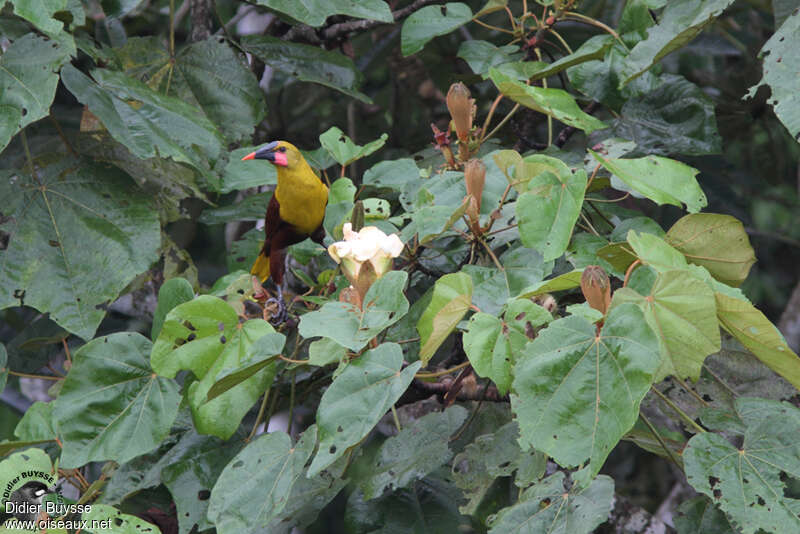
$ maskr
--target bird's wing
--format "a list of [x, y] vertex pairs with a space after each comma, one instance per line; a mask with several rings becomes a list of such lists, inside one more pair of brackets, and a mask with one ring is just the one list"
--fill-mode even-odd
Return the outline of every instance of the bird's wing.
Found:
[[271, 243], [275, 235], [277, 234], [282, 222], [280, 218], [280, 205], [274, 193], [268, 204], [265, 216], [265, 239], [261, 250], [251, 269], [251, 274], [258, 276], [261, 282], [265, 282], [270, 275], [270, 261]]

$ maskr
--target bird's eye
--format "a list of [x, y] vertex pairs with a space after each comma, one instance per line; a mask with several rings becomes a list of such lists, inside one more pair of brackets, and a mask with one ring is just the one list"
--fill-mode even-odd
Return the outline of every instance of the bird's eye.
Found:
[[282, 146], [278, 148], [279, 153], [280, 152], [284, 152], [285, 153], [287, 148]]

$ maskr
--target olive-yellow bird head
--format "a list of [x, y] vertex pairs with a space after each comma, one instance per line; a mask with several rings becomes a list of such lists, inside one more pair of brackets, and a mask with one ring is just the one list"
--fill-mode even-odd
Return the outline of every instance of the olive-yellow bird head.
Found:
[[273, 141], [242, 158], [242, 160], [261, 159], [269, 161], [275, 165], [288, 168], [296, 167], [299, 163], [303, 161], [303, 157], [299, 150], [291, 143], [284, 141]]

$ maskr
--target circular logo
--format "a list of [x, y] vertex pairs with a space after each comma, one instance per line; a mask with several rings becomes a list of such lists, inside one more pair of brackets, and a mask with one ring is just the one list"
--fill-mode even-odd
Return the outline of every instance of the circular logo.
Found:
[[0, 524], [11, 518], [21, 521], [32, 521], [57, 516], [64, 502], [56, 483], [53, 466], [48, 455], [40, 449], [33, 448], [13, 454], [0, 463]]

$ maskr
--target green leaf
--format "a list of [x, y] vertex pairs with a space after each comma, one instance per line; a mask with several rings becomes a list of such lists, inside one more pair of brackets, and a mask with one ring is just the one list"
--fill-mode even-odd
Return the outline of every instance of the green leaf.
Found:
[[672, 375], [697, 381], [706, 356], [720, 350], [721, 343], [716, 312], [716, 303], [712, 289], [705, 283], [685, 271], [676, 270], [660, 273], [648, 295], [644, 296], [629, 288], [621, 288], [614, 292], [612, 308], [626, 302], [634, 303], [642, 309], [648, 324], [658, 337], [661, 351], [661, 364], [653, 380], [659, 381], [668, 376]]
[[612, 37], [608, 35], [597, 35], [588, 39], [577, 49], [573, 53], [563, 57], [556, 61], [548, 64], [543, 68], [535, 72], [531, 78], [535, 80], [546, 78], [555, 75], [564, 70], [573, 66], [589, 61], [602, 59], [613, 42]]
[[105, 307], [139, 274], [146, 270], [156, 258], [161, 239], [158, 218], [146, 197], [134, 190], [128, 176], [113, 167], [78, 159], [60, 158], [54, 162], [40, 161], [35, 178], [16, 171], [0, 171], [0, 198], [4, 199], [4, 215], [11, 216], [0, 227], [11, 236], [7, 248], [0, 253], [0, 309], [25, 304], [46, 313], [59, 325], [85, 339], [90, 339], [105, 314]]
[[58, 72], [63, 64], [69, 61], [71, 52], [63, 45], [55, 41], [30, 33], [13, 41], [0, 57], [0, 153], [7, 145], [13, 136], [27, 125], [48, 115], [59, 80]]
[[513, 377], [511, 370], [516, 360], [516, 356], [535, 335], [535, 328], [552, 320], [552, 315], [540, 306], [525, 298], [510, 300], [503, 320], [483, 312], [477, 313], [470, 318], [468, 329], [463, 335], [463, 346], [473, 368], [479, 376], [489, 378], [496, 384], [500, 394], [505, 395], [511, 386]]
[[[223, 150], [222, 139], [216, 128], [198, 109], [178, 98], [165, 96], [152, 89], [143, 83], [120, 72], [97, 68], [91, 72], [95, 82], [72, 66], [68, 65], [62, 69], [61, 78], [67, 89], [99, 119], [115, 139], [124, 145], [139, 158], [170, 157], [176, 161], [190, 164], [201, 172], [207, 172], [208, 163], [205, 158], [215, 159]], [[195, 145], [203, 150], [202, 154], [196, 150]]]
[[322, 367], [332, 363], [339, 362], [343, 360], [347, 353], [347, 349], [329, 338], [322, 338], [312, 342], [309, 346], [309, 365], [313, 365]]
[[311, 478], [330, 465], [365, 437], [407, 389], [421, 363], [415, 362], [402, 370], [403, 353], [399, 345], [392, 343], [386, 343], [366, 352], [351, 362], [324, 393], [317, 410], [317, 421], [320, 442], [318, 451], [308, 471]]
[[535, 287], [553, 268], [552, 262], [544, 262], [541, 255], [534, 250], [523, 247], [518, 247], [504, 253], [498, 260], [505, 269], [501, 270], [494, 267], [484, 267], [472, 265], [465, 265], [461, 271], [469, 274], [473, 281], [473, 302], [481, 311], [495, 315], [499, 315], [503, 307], [509, 299], [528, 292], [528, 288]]
[[166, 316], [168, 312], [177, 306], [186, 302], [191, 301], [194, 297], [194, 291], [191, 285], [188, 281], [182, 278], [173, 278], [165, 282], [159, 290], [157, 307], [154, 313], [153, 322], [151, 330], [151, 339], [157, 339]]
[[392, 24], [394, 20], [388, 5], [382, 0], [360, 0], [356, 2], [349, 0], [258, 0], [258, 4], [262, 5], [285, 14], [305, 24], [316, 27], [321, 26], [330, 15], [346, 15], [356, 18], [375, 20]]
[[388, 134], [382, 134], [380, 138], [363, 146], [357, 145], [338, 128], [334, 126], [319, 136], [320, 143], [340, 165], [346, 166], [357, 160], [369, 155], [381, 148], [385, 143], [388, 138]]
[[718, 281], [737, 288], [746, 278], [756, 260], [754, 251], [742, 223], [730, 215], [707, 213], [699, 213], [685, 216], [678, 220], [669, 230], [666, 235], [666, 242], [684, 254], [689, 262], [705, 267]]
[[614, 481], [610, 477], [602, 475], [593, 480], [588, 487], [582, 488], [576, 483], [568, 490], [564, 480], [565, 474], [559, 471], [526, 490], [515, 505], [501, 510], [490, 524], [490, 534], [516, 533], [514, 534], [535, 534], [543, 532], [558, 534], [589, 534], [599, 525], [607, 520], [614, 503]]
[[180, 398], [177, 382], [154, 375], [147, 359], [152, 346], [149, 340], [137, 333], [118, 333], [92, 340], [74, 353], [72, 366], [54, 403], [53, 413], [57, 432], [62, 444], [61, 465], [65, 467], [79, 467], [93, 461], [113, 460], [120, 464], [154, 449], [166, 436], [177, 415]]
[[574, 466], [590, 460], [589, 468], [592, 476], [598, 472], [611, 450], [637, 420], [640, 402], [649, 389], [660, 362], [658, 340], [645, 321], [642, 311], [636, 305], [624, 304], [608, 312], [602, 331], [598, 334], [594, 326], [583, 318], [572, 316], [554, 321], [526, 346], [514, 369], [513, 392], [511, 396], [512, 407], [520, 424], [521, 444], [547, 453], [562, 466]]
[[[253, 531], [267, 524], [278, 516], [285, 506], [293, 485], [302, 474], [304, 466], [314, 449], [317, 438], [317, 428], [313, 426], [306, 430], [294, 448], [290, 437], [284, 432], [274, 432], [262, 435], [248, 445], [228, 463], [212, 489], [207, 516], [221, 534], [247, 532]], [[259, 498], [251, 498], [257, 494]]]
[[15, 437], [20, 440], [35, 441], [53, 441], [57, 438], [54, 426], [53, 409], [56, 403], [52, 402], [47, 402], [37, 401], [29, 407], [17, 425], [14, 431]]
[[7, 382], [8, 374], [8, 357], [6, 349], [4, 345], [0, 342], [0, 394], [4, 390]]
[[619, 119], [614, 123], [613, 132], [616, 136], [635, 141], [638, 151], [648, 154], [661, 155], [679, 154], [694, 155], [716, 154], [722, 152], [721, 139], [718, 133], [713, 102], [698, 86], [681, 77], [672, 75], [662, 75], [660, 84], [652, 91], [640, 96], [635, 96], [625, 102]]
[[409, 304], [403, 292], [408, 276], [405, 271], [390, 271], [371, 286], [364, 299], [364, 309], [360, 310], [348, 303], [338, 302], [325, 303], [320, 310], [304, 314], [300, 319], [299, 330], [300, 335], [307, 338], [318, 336], [330, 338], [340, 345], [355, 351], [362, 349], [373, 338], [383, 330], [396, 322], [406, 314]]
[[553, 260], [561, 256], [567, 248], [582, 207], [587, 180], [587, 176], [584, 170], [580, 169], [574, 172], [558, 159], [542, 155], [535, 155], [525, 158], [524, 163], [536, 165], [537, 172], [527, 184], [527, 190], [519, 196], [516, 207], [520, 236], [523, 244], [540, 252], [546, 261]]
[[735, 337], [761, 361], [800, 390], [800, 357], [792, 351], [779, 331], [758, 309], [748, 302], [722, 293], [718, 291], [715, 293], [718, 318], [723, 328]]
[[[198, 219], [199, 222], [209, 225], [222, 224], [235, 221], [249, 221], [254, 222], [264, 219], [267, 207], [272, 194], [271, 192], [247, 195], [239, 202], [229, 204], [221, 205], [215, 208], [208, 208], [203, 211]], [[231, 162], [228, 167], [233, 163]]]
[[669, 2], [659, 18], [659, 24], [648, 29], [647, 38], [639, 43], [632, 49], [622, 72], [622, 79], [621, 86], [628, 83], [648, 70], [665, 56], [682, 47], [693, 39], [731, 4], [734, 0], [674, 0]]
[[400, 192], [407, 184], [419, 180], [419, 170], [412, 158], [404, 158], [396, 160], [380, 162], [364, 172], [363, 179], [363, 184], [381, 188], [389, 188]]
[[521, 59], [521, 55], [517, 46], [509, 45], [499, 47], [489, 42], [475, 39], [465, 41], [460, 45], [457, 56], [467, 62], [467, 63], [475, 74], [484, 75], [488, 73], [491, 68], [513, 61], [517, 61]]
[[648, 265], [660, 272], [676, 269], [685, 269], [688, 265], [685, 257], [676, 249], [671, 246], [658, 236], [648, 233], [639, 233], [635, 230], [629, 230], [627, 237], [628, 243], [637, 257], [641, 260], [644, 265]]
[[435, 37], [447, 34], [470, 21], [473, 13], [468, 5], [458, 2], [451, 2], [443, 5], [429, 6], [421, 8], [410, 15], [403, 24], [401, 32], [401, 51], [404, 56], [408, 56], [420, 51], [424, 48], [425, 44]]
[[706, 497], [701, 496], [682, 502], [673, 516], [673, 521], [678, 534], [694, 534], [698, 533], [709, 534], [734, 534], [738, 532], [730, 523], [726, 516]]
[[241, 42], [244, 49], [277, 70], [284, 72], [300, 81], [316, 83], [333, 89], [366, 103], [371, 103], [371, 99], [360, 91], [363, 76], [350, 58], [337, 52], [323, 50], [319, 47], [289, 42], [273, 37], [252, 35], [243, 37]]
[[287, 338], [282, 334], [275, 332], [269, 332], [256, 339], [248, 352], [230, 367], [224, 367], [216, 374], [216, 380], [208, 391], [206, 397], [206, 401], [211, 401], [239, 384], [247, 380], [259, 371], [271, 364], [273, 360], [281, 354]]
[[800, 446], [796, 438], [800, 430], [800, 410], [788, 403], [755, 398], [738, 398], [735, 402], [736, 412], [746, 427], [742, 445], [737, 447], [728, 442], [723, 436], [709, 432], [698, 434], [691, 439], [683, 455], [687, 480], [698, 491], [713, 499], [743, 534], [754, 534], [758, 531], [775, 532], [795, 532], [800, 530], [800, 519], [797, 515], [797, 500], [785, 496], [789, 489], [786, 483], [791, 479], [800, 480]]
[[456, 327], [471, 306], [473, 288], [472, 279], [464, 272], [446, 274], [438, 279], [435, 284], [431, 301], [423, 313], [417, 325], [421, 343], [420, 356], [423, 366], [427, 364], [438, 348]]
[[689, 212], [695, 213], [707, 205], [706, 196], [700, 187], [696, 179], [698, 170], [678, 161], [657, 156], [651, 156], [633, 159], [607, 158], [596, 152], [589, 150], [596, 160], [607, 170], [626, 184], [659, 205], [669, 204], [681, 207], [684, 203]]
[[550, 116], [568, 125], [584, 131], [588, 134], [595, 130], [606, 128], [606, 124], [581, 110], [571, 95], [562, 89], [557, 89], [529, 86], [514, 79], [494, 68], [490, 70], [489, 76], [495, 84], [500, 92], [509, 98], [522, 105]]
[[[156, 526], [136, 516], [123, 513], [113, 506], [102, 504], [93, 504], [89, 507], [87, 506], [80, 518], [88, 523], [84, 531], [96, 534], [140, 534], [143, 532], [160, 532]], [[95, 528], [92, 528], [93, 525], [99, 525]]]
[[[243, 157], [256, 150], [258, 147], [243, 147], [230, 152], [228, 162], [223, 173], [224, 177], [219, 189], [223, 193], [251, 188], [266, 185], [273, 185], [277, 183], [277, 172], [274, 165], [264, 160], [255, 160], [241, 161]], [[261, 215], [262, 219], [266, 210], [267, 202], [265, 202]]]
[[441, 412], [430, 413], [413, 422], [413, 426], [407, 426], [397, 435], [386, 440], [383, 444], [369, 467], [369, 476], [359, 482], [359, 487], [367, 500], [379, 497], [385, 492], [407, 487], [410, 483], [427, 475], [450, 460], [453, 454], [448, 445], [450, 437], [457, 431], [466, 419], [468, 411], [460, 406], [454, 405]]
[[580, 286], [583, 269], [579, 269], [562, 274], [550, 279], [542, 281], [525, 289], [524, 293], [519, 296], [526, 297], [530, 297], [547, 293], [572, 289]]
[[[190, 383], [186, 389], [185, 395], [192, 409], [193, 419], [198, 432], [228, 439], [235, 431], [243, 417], [272, 381], [275, 371], [275, 365], [263, 365], [264, 359], [273, 356], [263, 354], [257, 340], [275, 331], [265, 320], [252, 319], [240, 324], [237, 313], [231, 305], [214, 296], [203, 295], [172, 309], [167, 315], [160, 334], [153, 345], [151, 360], [154, 372], [171, 379], [181, 370], [190, 370], [198, 380]], [[232, 382], [218, 387], [215, 397], [209, 401], [209, 392], [220, 379], [233, 375]]]
[[[200, 435], [193, 432], [187, 432], [176, 446], [162, 457], [161, 474], [161, 481], [169, 490], [176, 505], [176, 513], [181, 534], [188, 534], [196, 525], [198, 531], [204, 531], [214, 526], [207, 518], [210, 492], [225, 467], [240, 450], [244, 444], [239, 440], [234, 439], [229, 442], [224, 442], [214, 437]], [[169, 462], [163, 462], [163, 457], [170, 457]]]
[[43, 32], [52, 37], [58, 36], [63, 39], [65, 36], [59, 36], [64, 30], [63, 23], [54, 17], [57, 12], [67, 10], [67, 0], [11, 0], [15, 15], [27, 20]]

